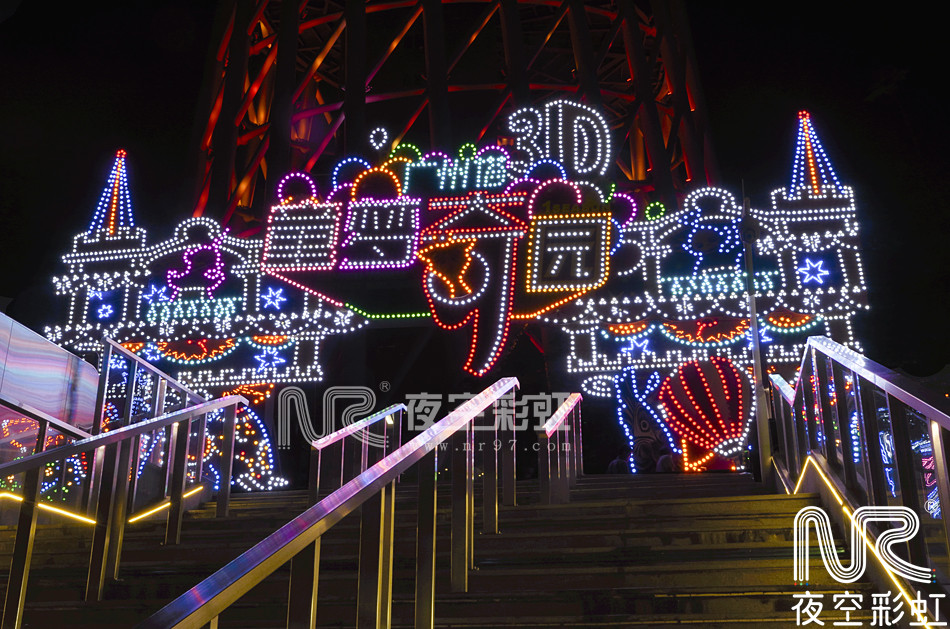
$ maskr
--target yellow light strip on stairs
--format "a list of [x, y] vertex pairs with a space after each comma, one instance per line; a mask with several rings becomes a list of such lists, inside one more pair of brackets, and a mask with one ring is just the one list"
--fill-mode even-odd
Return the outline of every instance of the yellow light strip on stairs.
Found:
[[[860, 527], [855, 526], [852, 512], [819, 465], [812, 456], [808, 456], [803, 467], [798, 481], [792, 494], [797, 494], [809, 465], [811, 463], [822, 479], [852, 524], [852, 530], [858, 531], [867, 547], [877, 559], [880, 565], [884, 568], [884, 572], [897, 588], [904, 599], [908, 604], [911, 610], [914, 610], [913, 600], [897, 577], [891, 571], [878, 553], [875, 546], [870, 539]], [[921, 614], [912, 611], [922, 626], [931, 629], [930, 621]]]
[[[95, 520], [86, 517], [74, 512], [59, 508], [42, 501], [37, 501], [37, 508], [46, 511], [55, 513], [88, 524], [96, 524]], [[23, 497], [14, 493], [6, 492], [0, 492], [0, 499], [10, 499], [19, 502], [23, 502]]]
[[[165, 500], [157, 506], [142, 513], [136, 515], [129, 518], [128, 523], [133, 523], [159, 512], [169, 507], [171, 503], [170, 500]], [[187, 498], [199, 492], [204, 488], [200, 485], [183, 494], [182, 499]]]
[[787, 482], [784, 477], [785, 475], [780, 472], [777, 464], [774, 458], [771, 459], [773, 468], [776, 472], [775, 476], [778, 478], [786, 492], [787, 495], [792, 493]]
[[[95, 525], [96, 521], [81, 514], [57, 507], [42, 501], [38, 501], [36, 507], [42, 510], [58, 514], [74, 520], [88, 524]], [[132, 523], [158, 512], [170, 506], [170, 501], [166, 501], [144, 513], [134, 516], [128, 520], [128, 523]], [[0, 499], [7, 499], [22, 503], [23, 497], [17, 494], [0, 490]], [[200, 485], [183, 494], [183, 499], [191, 496], [201, 491], [204, 487]]]

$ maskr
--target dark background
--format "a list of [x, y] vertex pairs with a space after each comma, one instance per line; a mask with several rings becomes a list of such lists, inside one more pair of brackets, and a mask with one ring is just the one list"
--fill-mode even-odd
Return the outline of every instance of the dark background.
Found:
[[[933, 373], [949, 361], [950, 338], [945, 321], [950, 287], [946, 169], [948, 125], [943, 101], [938, 95], [944, 81], [941, 25], [935, 16], [898, 10], [851, 11], [849, 3], [686, 2], [723, 185], [738, 195], [743, 187], [755, 206], [767, 206], [770, 191], [789, 182], [798, 110], [807, 108], [841, 181], [854, 187], [862, 223], [862, 239], [871, 308], [859, 321], [859, 335], [870, 358], [921, 376]], [[86, 227], [117, 148], [127, 148], [133, 208], [137, 221], [162, 237], [189, 212], [193, 185], [189, 150], [214, 5], [207, 2], [103, 2], [60, 6], [26, 1], [10, 15], [14, 3], [0, 4], [0, 60], [0, 296], [14, 299], [7, 312], [36, 326], [51, 317], [50, 279], [73, 235]]]

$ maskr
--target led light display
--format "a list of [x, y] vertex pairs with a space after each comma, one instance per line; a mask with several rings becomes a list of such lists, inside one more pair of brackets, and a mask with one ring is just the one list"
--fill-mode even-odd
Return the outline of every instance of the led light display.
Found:
[[[801, 114], [791, 185], [772, 193], [770, 209], [745, 209], [728, 190], [706, 187], [693, 190], [678, 202], [652, 200], [610, 181], [611, 131], [598, 111], [568, 99], [516, 110], [507, 119], [505, 146], [464, 144], [453, 152], [423, 152], [411, 144], [392, 142], [382, 127], [369, 134], [376, 155], [345, 156], [320, 187], [308, 173], [290, 173], [279, 182], [262, 240], [235, 237], [207, 218], [189, 218], [167, 240], [150, 243], [131, 217], [124, 151], [118, 154], [93, 220], [63, 259], [68, 271], [53, 279], [57, 293], [68, 301], [66, 322], [48, 329], [50, 339], [81, 351], [93, 350], [102, 332], [134, 346], [140, 355], [199, 387], [222, 390], [263, 382], [275, 384], [313, 382], [323, 379], [319, 345], [328, 335], [355, 333], [365, 325], [434, 325], [444, 334], [465, 336], [468, 353], [448, 360], [472, 375], [488, 375], [504, 354], [514, 325], [533, 320], [560, 327], [569, 340], [566, 368], [589, 394], [617, 398], [619, 373], [635, 384], [653, 375], [670, 378], [689, 365], [727, 365], [744, 375], [751, 365], [751, 331], [747, 287], [751, 282], [757, 294], [758, 326], [767, 365], [782, 371], [798, 364], [805, 335], [822, 333], [857, 348], [851, 320], [867, 306], [853, 191], [839, 183], [808, 114]], [[696, 449], [715, 439], [687, 430], [659, 400], [660, 386], [627, 396], [665, 427], [664, 439], [690, 469], [710, 463]], [[752, 276], [746, 274], [743, 235], [752, 224]], [[737, 451], [732, 441], [744, 437], [730, 432], [720, 453]]]
[[[582, 388], [589, 394], [616, 398], [617, 373], [676, 375], [684, 366], [709, 362], [713, 357], [728, 361], [744, 374], [750, 371], [752, 362], [746, 273], [742, 237], [744, 211], [728, 191], [704, 187], [689, 193], [678, 208], [665, 207], [657, 202], [646, 204], [642, 219], [623, 222], [619, 228], [619, 245], [611, 256], [611, 279], [602, 291], [595, 291], [541, 318], [548, 323], [560, 325], [570, 342], [566, 369], [583, 380]], [[858, 224], [853, 191], [839, 182], [819, 142], [810, 115], [799, 117], [799, 139], [790, 187], [773, 192], [771, 209], [748, 209], [748, 220], [756, 226], [752, 250], [760, 338], [766, 365], [791, 375], [801, 358], [804, 341], [809, 334], [823, 334], [860, 350], [851, 325], [856, 313], [867, 308], [865, 279], [858, 244]], [[714, 439], [695, 434], [687, 437], [692, 451], [682, 453], [693, 468], [705, 454], [699, 450]], [[662, 407], [656, 393], [647, 402], [655, 408]], [[664, 417], [672, 417], [664, 407]]]
[[689, 444], [699, 451], [699, 461], [694, 459], [692, 467], [684, 462], [687, 471], [708, 462], [714, 454], [726, 458], [735, 455], [744, 447], [750, 423], [750, 397], [751, 384], [739, 369], [727, 359], [712, 355], [708, 360], [687, 362], [679, 366], [676, 371], [665, 379], [659, 388], [658, 399], [663, 411], [664, 423], [681, 439], [683, 456], [689, 456]]

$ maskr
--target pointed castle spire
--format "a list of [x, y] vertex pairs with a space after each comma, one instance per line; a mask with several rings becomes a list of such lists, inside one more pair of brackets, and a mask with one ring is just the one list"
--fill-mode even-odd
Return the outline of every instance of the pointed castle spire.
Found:
[[826, 188], [830, 188], [835, 192], [840, 191], [842, 187], [822, 146], [814, 129], [810, 114], [806, 111], [800, 111], [798, 115], [799, 123], [798, 136], [791, 183], [789, 190], [794, 191], [809, 190], [812, 196], [822, 196]]
[[92, 235], [100, 235], [115, 236], [120, 231], [127, 231], [134, 227], [131, 203], [127, 178], [126, 158], [127, 152], [121, 148], [117, 153], [108, 179], [98, 203], [96, 211], [86, 233]]
[[64, 262], [70, 265], [96, 264], [104, 260], [126, 259], [130, 260], [136, 258], [145, 247], [146, 232], [142, 227], [135, 227], [127, 176], [126, 151], [121, 149], [116, 152], [111, 170], [91, 221], [85, 231], [81, 232], [74, 237], [73, 251], [64, 256]]

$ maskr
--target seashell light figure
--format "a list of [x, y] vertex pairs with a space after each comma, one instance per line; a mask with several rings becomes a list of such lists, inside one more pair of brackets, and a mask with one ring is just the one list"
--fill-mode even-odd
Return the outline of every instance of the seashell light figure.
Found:
[[746, 375], [729, 360], [717, 355], [703, 361], [694, 360], [683, 363], [661, 383], [658, 397], [669, 429], [676, 434], [682, 444], [685, 456], [687, 443], [706, 453], [703, 460], [708, 460], [714, 453], [724, 457], [735, 456], [745, 445], [749, 424], [748, 419], [751, 414], [751, 387]]

